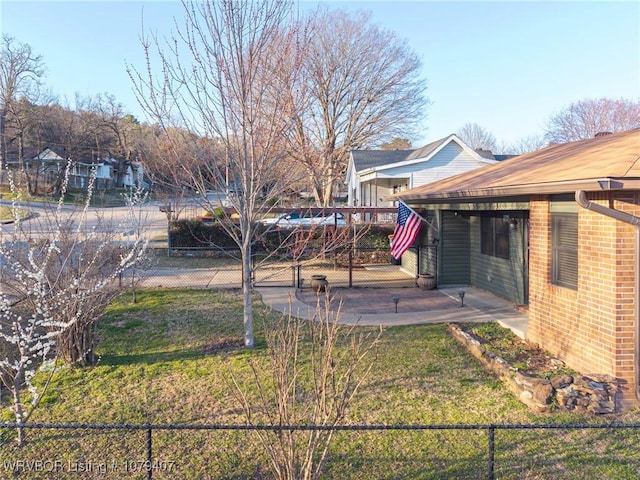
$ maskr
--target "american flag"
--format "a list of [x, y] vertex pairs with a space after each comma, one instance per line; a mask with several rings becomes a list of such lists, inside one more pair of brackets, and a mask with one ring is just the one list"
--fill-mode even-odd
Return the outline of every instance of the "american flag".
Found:
[[394, 258], [399, 259], [402, 255], [413, 243], [421, 228], [421, 217], [402, 202], [399, 202], [397, 223], [395, 229], [393, 239], [391, 243], [391, 253]]

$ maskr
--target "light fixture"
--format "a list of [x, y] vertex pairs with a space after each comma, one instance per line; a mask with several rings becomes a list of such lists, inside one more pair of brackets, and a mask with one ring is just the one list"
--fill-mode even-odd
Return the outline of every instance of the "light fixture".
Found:
[[462, 290], [458, 292], [459, 297], [461, 302], [460, 307], [463, 307], [464, 305], [464, 303], [465, 291]]
[[395, 313], [398, 313], [398, 305], [400, 298], [400, 297], [396, 295], [397, 296], [393, 296], [392, 299], [395, 305]]

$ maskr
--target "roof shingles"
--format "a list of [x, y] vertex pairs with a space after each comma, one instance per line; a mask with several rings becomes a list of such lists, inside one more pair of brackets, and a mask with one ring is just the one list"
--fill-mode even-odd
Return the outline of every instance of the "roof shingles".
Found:
[[425, 199], [506, 195], [518, 191], [526, 193], [542, 184], [558, 185], [556, 189], [551, 188], [548, 193], [570, 192], [570, 185], [594, 179], [608, 178], [640, 180], [640, 128], [619, 133], [560, 145], [552, 146], [446, 179], [425, 185], [403, 192], [397, 196], [407, 201]]

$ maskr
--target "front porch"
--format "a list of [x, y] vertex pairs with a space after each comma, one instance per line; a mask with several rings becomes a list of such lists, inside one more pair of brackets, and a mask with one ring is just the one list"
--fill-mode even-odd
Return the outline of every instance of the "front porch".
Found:
[[383, 198], [408, 189], [410, 181], [410, 177], [397, 177], [387, 175], [377, 172], [371, 174], [362, 176], [360, 180], [359, 190], [357, 200], [358, 206], [391, 207], [395, 207], [397, 203], [394, 201], [384, 201]]

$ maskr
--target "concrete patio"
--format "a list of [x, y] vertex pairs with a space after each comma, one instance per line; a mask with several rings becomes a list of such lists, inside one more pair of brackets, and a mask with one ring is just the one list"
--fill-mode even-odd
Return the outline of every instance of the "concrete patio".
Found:
[[[458, 287], [433, 290], [430, 299], [424, 301], [422, 296], [423, 292], [416, 288], [390, 289], [373, 288], [341, 289], [340, 296], [353, 296], [358, 297], [355, 301], [351, 301], [348, 307], [341, 309], [339, 321], [345, 324], [357, 324], [365, 326], [383, 325], [391, 326], [451, 322], [487, 322], [494, 321], [511, 330], [522, 339], [526, 337], [528, 319], [527, 314], [518, 309], [510, 302], [476, 287]], [[258, 288], [264, 303], [275, 310], [304, 319], [313, 319], [316, 311], [316, 300], [305, 303], [301, 299], [310, 299], [308, 291], [302, 295], [294, 289], [284, 287]], [[408, 307], [414, 298], [416, 303], [423, 303], [424, 311]], [[392, 299], [394, 295], [399, 295], [398, 313], [395, 313], [395, 305]], [[463, 306], [460, 300], [459, 291], [465, 291]], [[325, 293], [320, 293], [321, 303], [326, 297]], [[347, 306], [347, 302], [343, 302], [343, 307]], [[371, 313], [378, 308], [377, 313]]]
[[[487, 322], [494, 321], [511, 330], [522, 339], [526, 337], [528, 316], [511, 302], [478, 288], [469, 286], [445, 288], [424, 292], [415, 286], [415, 278], [398, 266], [383, 264], [379, 265], [367, 265], [364, 269], [354, 272], [354, 288], [346, 288], [350, 285], [349, 272], [345, 270], [317, 269], [304, 268], [304, 289], [298, 289], [281, 285], [292, 284], [292, 271], [290, 266], [257, 270], [256, 289], [262, 297], [264, 303], [275, 310], [306, 319], [313, 319], [318, 298], [309, 286], [308, 280], [313, 273], [325, 274], [336, 298], [336, 307], [342, 300], [340, 322], [348, 324], [391, 326], [448, 322]], [[168, 268], [150, 270], [143, 280], [142, 287], [241, 288], [241, 272], [238, 268], [222, 269], [177, 269]], [[399, 297], [398, 309], [395, 313], [394, 296]], [[465, 292], [463, 307], [459, 295], [461, 290]], [[319, 299], [323, 300], [327, 297], [322, 293]]]

